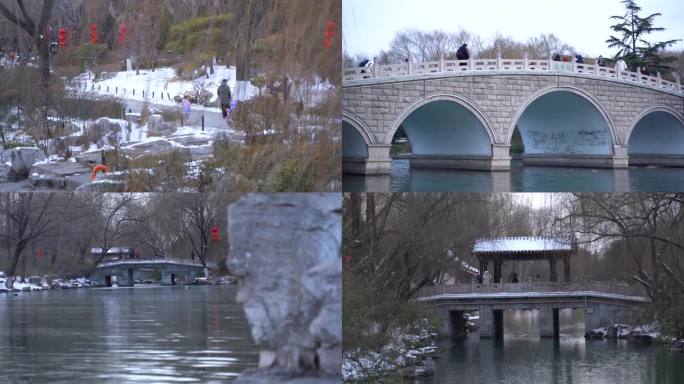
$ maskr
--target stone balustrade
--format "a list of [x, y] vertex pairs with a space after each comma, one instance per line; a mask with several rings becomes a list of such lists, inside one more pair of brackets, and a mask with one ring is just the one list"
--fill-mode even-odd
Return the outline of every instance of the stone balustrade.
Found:
[[466, 284], [440, 285], [421, 288], [418, 297], [425, 297], [446, 294], [500, 293], [532, 293], [555, 292], [594, 292], [619, 295], [641, 297], [647, 297], [645, 290], [641, 286], [618, 282], [572, 282], [568, 283], [544, 282], [523, 282], [519, 283], [500, 283], [480, 284], [476, 283]]
[[549, 59], [488, 59], [446, 60], [442, 60], [418, 63], [409, 62], [402, 64], [378, 65], [367, 67], [352, 67], [343, 69], [343, 82], [363, 82], [364, 80], [396, 78], [400, 77], [436, 74], [473, 73], [482, 73], [506, 71], [511, 72], [553, 72], [572, 73], [590, 77], [605, 78], [634, 83], [674, 93], [680, 95], [684, 95], [684, 90], [679, 82], [664, 81], [660, 76], [651, 76], [628, 71], [619, 71], [615, 68], [583, 63], [554, 61]]

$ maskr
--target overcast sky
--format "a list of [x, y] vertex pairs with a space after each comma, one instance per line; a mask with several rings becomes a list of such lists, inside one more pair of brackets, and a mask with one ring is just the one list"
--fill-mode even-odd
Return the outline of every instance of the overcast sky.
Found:
[[[544, 33], [553, 33], [589, 57], [612, 55], [615, 50], [608, 50], [604, 41], [611, 35], [610, 25], [615, 23], [608, 17], [624, 14], [624, 7], [619, 0], [565, 0], [561, 1], [539, 0], [485, 0], [465, 1], [443, 0], [343, 0], [343, 49], [350, 55], [364, 54], [370, 56], [387, 49], [396, 32], [409, 28], [428, 30], [438, 29], [455, 32], [462, 28], [481, 37], [486, 45], [490, 42], [497, 31], [518, 41], [525, 41], [529, 38]], [[646, 38], [650, 41], [661, 41], [673, 39], [684, 39], [684, 0], [636, 0], [642, 8], [641, 17], [657, 12], [664, 14], [655, 19], [656, 26], [665, 27], [666, 31], [653, 33]], [[684, 50], [684, 43], [680, 42], [672, 48]]]

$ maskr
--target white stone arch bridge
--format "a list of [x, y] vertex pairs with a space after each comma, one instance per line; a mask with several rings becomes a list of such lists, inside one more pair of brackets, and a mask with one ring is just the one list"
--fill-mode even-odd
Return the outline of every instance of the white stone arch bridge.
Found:
[[510, 146], [516, 129], [524, 146], [524, 164], [624, 168], [630, 165], [684, 166], [684, 93], [679, 82], [664, 81], [660, 76], [653, 77], [594, 65], [523, 59], [518, 60], [494, 59], [488, 60], [438, 61], [434, 62], [345, 69], [343, 75], [343, 167], [345, 172], [368, 174], [389, 174], [391, 142], [400, 126], [408, 137], [411, 147], [410, 166], [491, 170], [510, 170]]

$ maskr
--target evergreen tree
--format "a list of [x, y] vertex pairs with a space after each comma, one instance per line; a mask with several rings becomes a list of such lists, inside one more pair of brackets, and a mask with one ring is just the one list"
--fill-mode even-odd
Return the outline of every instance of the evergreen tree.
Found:
[[645, 36], [653, 32], [664, 31], [665, 28], [654, 26], [654, 19], [662, 13], [655, 13], [643, 18], [638, 15], [641, 9], [633, 0], [623, 0], [626, 10], [625, 14], [621, 16], [611, 16], [611, 18], [620, 21], [616, 24], [611, 26], [611, 29], [621, 35], [621, 37], [611, 36], [606, 42], [609, 48], [619, 48], [615, 58], [622, 56], [630, 71], [635, 71], [637, 67], [641, 67], [648, 73], [671, 71], [673, 69], [667, 64], [674, 60], [668, 57], [662, 57], [658, 54], [661, 50], [675, 44], [679, 39], [665, 41], [654, 43], [645, 40]]

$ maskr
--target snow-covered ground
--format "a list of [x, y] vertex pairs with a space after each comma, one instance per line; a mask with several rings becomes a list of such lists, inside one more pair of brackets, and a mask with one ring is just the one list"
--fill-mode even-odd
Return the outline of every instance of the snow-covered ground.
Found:
[[[218, 100], [216, 91], [223, 79], [227, 79], [234, 98], [237, 98], [236, 89], [236, 68], [216, 65], [214, 74], [210, 74], [209, 78], [202, 76], [194, 80], [185, 80], [178, 77], [173, 67], [164, 67], [154, 70], [141, 70], [139, 75], [134, 71], [123, 71], [114, 73], [111, 77], [102, 80], [94, 81], [94, 76], [92, 72], [87, 72], [80, 75], [75, 79], [79, 89], [101, 95], [113, 96], [130, 100], [144, 101], [156, 104], [174, 106], [179, 105], [173, 100], [174, 96], [183, 94], [187, 91], [192, 91], [200, 85], [212, 94], [211, 102]], [[249, 84], [241, 100], [249, 99], [259, 93], [259, 89]], [[221, 112], [219, 108], [210, 108], [193, 105], [193, 109]]]

